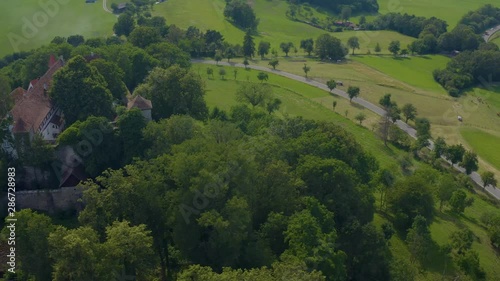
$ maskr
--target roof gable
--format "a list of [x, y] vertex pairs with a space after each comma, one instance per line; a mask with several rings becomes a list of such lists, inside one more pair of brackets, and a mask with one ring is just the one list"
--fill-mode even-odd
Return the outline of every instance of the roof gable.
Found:
[[152, 104], [150, 100], [146, 99], [139, 95], [138, 95], [129, 101], [127, 105], [127, 109], [135, 108], [139, 108], [141, 110], [148, 110], [152, 109]]
[[[54, 106], [48, 96], [47, 92], [50, 87], [54, 73], [64, 65], [64, 59], [60, 58], [54, 62], [45, 74], [39, 78], [37, 82], [27, 91], [21, 97], [19, 93], [15, 94], [16, 100], [14, 107], [11, 111], [14, 123], [14, 128], [13, 130], [15, 133], [26, 132], [30, 130], [37, 132], [39, 127], [47, 115]], [[23, 92], [17, 89], [14, 91]]]

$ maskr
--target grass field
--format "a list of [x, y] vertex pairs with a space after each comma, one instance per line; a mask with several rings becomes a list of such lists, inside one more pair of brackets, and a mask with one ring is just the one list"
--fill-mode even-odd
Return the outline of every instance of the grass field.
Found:
[[460, 128], [460, 133], [467, 142], [482, 158], [488, 162], [497, 169], [500, 170], [500, 134], [496, 134], [487, 132], [483, 130], [472, 128], [466, 127]]
[[[154, 6], [153, 14], [164, 16], [169, 24], [175, 24], [182, 28], [186, 28], [191, 25], [193, 25], [203, 30], [210, 29], [214, 29], [220, 31], [228, 42], [242, 44], [244, 33], [226, 20], [223, 15], [225, 4], [225, 0], [215, 0], [211, 1], [201, 0], [171, 0]], [[286, 18], [285, 13], [288, 5], [286, 1], [278, 0], [257, 0], [253, 2], [255, 11], [260, 21], [258, 29], [260, 34], [255, 38], [256, 43], [262, 40], [271, 42], [272, 48], [276, 48], [279, 52], [279, 44], [282, 42], [292, 42], [298, 47], [300, 40], [308, 38], [316, 38], [326, 31], [301, 23], [290, 20]], [[401, 41], [402, 46], [405, 46], [413, 41], [413, 38], [389, 31], [349, 31], [345, 32], [331, 33], [345, 42], [352, 36], [359, 36], [361, 47], [359, 52], [365, 53], [370, 49], [371, 53], [378, 42], [382, 48], [382, 53], [389, 53], [387, 47], [390, 41], [395, 40]]]
[[[0, 1], [0, 10], [4, 12], [0, 18], [0, 57], [15, 51], [32, 49], [48, 43], [56, 36], [66, 36], [80, 34], [88, 37], [109, 36], [113, 34], [112, 30], [112, 26], [116, 20], [115, 16], [105, 12], [102, 7], [102, 0], [98, 0], [95, 4], [87, 4], [82, 0], [55, 0], [51, 1], [23, 0], [21, 5], [18, 1]], [[43, 7], [38, 3], [56, 3], [49, 7]]]
[[438, 56], [422, 56], [402, 58], [399, 57], [395, 58], [391, 56], [351, 56], [351, 59], [363, 63], [399, 80], [408, 84], [422, 89], [435, 91], [436, 93], [446, 94], [444, 89], [433, 79], [432, 72], [438, 68], [445, 68], [450, 59], [448, 57], [436, 55]]
[[500, 47], [500, 36], [499, 36], [495, 38], [491, 41], [495, 43]]
[[379, 12], [383, 14], [391, 12], [396, 12], [412, 14], [419, 16], [431, 17], [432, 16], [445, 20], [448, 24], [450, 29], [456, 26], [458, 22], [468, 11], [475, 10], [486, 4], [498, 5], [497, 0], [441, 0], [437, 1], [433, 0], [378, 0], [379, 6]]

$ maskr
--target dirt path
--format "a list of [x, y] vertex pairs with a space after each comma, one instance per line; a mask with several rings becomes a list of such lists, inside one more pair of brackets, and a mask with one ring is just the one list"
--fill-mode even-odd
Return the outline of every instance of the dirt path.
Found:
[[[255, 65], [249, 65], [248, 68], [272, 73], [314, 86], [329, 92], [329, 90], [325, 84], [316, 81], [312, 79], [279, 70], [276, 70], [261, 66]], [[368, 109], [381, 116], [385, 115], [385, 110], [374, 104], [361, 98], [356, 98], [351, 101]], [[403, 121], [398, 120], [395, 124], [410, 136], [416, 140], [416, 130]], [[500, 189], [497, 188], [490, 185], [484, 189], [495, 198], [500, 200]], [[482, 187], [484, 187], [483, 183], [479, 174], [473, 171], [469, 176], [475, 183]], [[222, 65], [244, 68], [246, 66], [240, 63], [229, 62], [220, 62], [217, 64]], [[344, 98], [349, 99], [348, 93], [338, 89], [334, 89], [333, 93]], [[193, 59], [192, 63], [200, 63], [216, 65], [216, 62], [211, 60], [203, 60]], [[463, 173], [466, 171], [457, 165], [452, 166], [457, 170]], [[429, 140], [430, 144], [428, 148], [433, 149], [434, 147], [433, 141]], [[442, 158], [450, 162], [443, 157]]]
[[103, 0], [103, 7], [104, 11], [105, 11], [112, 14], [113, 13], [112, 11], [108, 9], [107, 4], [107, 0]]

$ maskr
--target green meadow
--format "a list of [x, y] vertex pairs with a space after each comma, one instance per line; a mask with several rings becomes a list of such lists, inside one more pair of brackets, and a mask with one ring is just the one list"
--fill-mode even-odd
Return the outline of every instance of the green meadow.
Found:
[[[80, 34], [86, 37], [105, 37], [113, 35], [112, 26], [116, 20], [116, 16], [105, 12], [102, 7], [102, 0], [92, 4], [86, 4], [84, 0], [49, 0], [45, 1], [33, 0], [23, 0], [21, 5], [18, 1], [0, 1], [0, 10], [5, 11], [0, 19], [0, 57], [16, 51], [32, 49], [48, 43], [56, 36], [62, 36], [66, 37], [71, 35]], [[50, 3], [51, 5], [44, 6], [40, 3]]]
[[[211, 1], [201, 0], [170, 0], [165, 3], [155, 5], [153, 14], [163, 16], [167, 19], [167, 23], [176, 25], [182, 28], [186, 28], [192, 25], [204, 30], [213, 29], [220, 31], [228, 42], [242, 44], [244, 32], [234, 26], [224, 18], [223, 13], [225, 2], [224, 0], [215, 0]], [[308, 38], [316, 38], [326, 31], [301, 23], [290, 20], [285, 15], [288, 5], [287, 1], [277, 0], [257, 0], [252, 3], [257, 16], [260, 20], [258, 29], [259, 34], [255, 39], [256, 42], [263, 41], [269, 41], [271, 45], [279, 51], [279, 44], [282, 42], [293, 42], [298, 48], [300, 40]], [[349, 37], [356, 36], [360, 37], [360, 52], [366, 53], [370, 49], [371, 53], [378, 42], [382, 48], [382, 53], [389, 53], [387, 47], [392, 40], [400, 40], [403, 47], [413, 41], [413, 38], [390, 31], [344, 31], [331, 34], [346, 42]], [[298, 51], [302, 54], [302, 50]]]
[[351, 56], [352, 60], [360, 62], [380, 71], [388, 75], [408, 84], [425, 90], [429, 90], [445, 94], [444, 89], [433, 79], [432, 72], [438, 68], [445, 68], [450, 59], [448, 57], [437, 55], [432, 55], [428, 56], [395, 57], [391, 56]]
[[451, 28], [455, 27], [464, 14], [465, 14], [469, 11], [475, 10], [486, 4], [498, 5], [497, 0], [438, 0], [440, 1], [432, 0], [378, 0], [380, 13], [385, 14], [390, 12], [414, 14], [418, 16], [432, 17], [433, 16], [445, 20]]
[[474, 128], [464, 127], [459, 130], [461, 134], [465, 140], [474, 150], [477, 153], [486, 161], [488, 162], [494, 167], [500, 171], [500, 134], [492, 132], [491, 133], [486, 131]]

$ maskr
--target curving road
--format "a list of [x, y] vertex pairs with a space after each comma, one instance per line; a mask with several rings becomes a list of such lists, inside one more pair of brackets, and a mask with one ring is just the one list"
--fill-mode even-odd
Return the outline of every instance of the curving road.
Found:
[[495, 33], [500, 31], [500, 25], [499, 25], [497, 26], [496, 26], [487, 30], [488, 34], [483, 34], [482, 36], [485, 41], [485, 42], [489, 42], [490, 39]]
[[[317, 81], [312, 80], [312, 79], [286, 72], [256, 65], [249, 65], [248, 68], [272, 73], [291, 79], [302, 82], [329, 92], [330, 91], [326, 85]], [[381, 116], [385, 115], [385, 110], [370, 102], [358, 97], [351, 101], [354, 102], [368, 109]], [[416, 140], [416, 130], [401, 120], [398, 120], [395, 124], [410, 136]], [[490, 194], [497, 199], [500, 200], [500, 190], [490, 185], [484, 189]], [[475, 183], [482, 187], [484, 187], [483, 183], [479, 174], [474, 172], [469, 176]], [[214, 60], [206, 60], [192, 59], [192, 63], [199, 63], [215, 65], [217, 64]], [[219, 62], [218, 65], [222, 65], [245, 68], [245, 67], [242, 63]], [[348, 93], [338, 89], [334, 89], [333, 93], [344, 98], [349, 99]], [[457, 165], [452, 165], [455, 169], [463, 173], [466, 171]], [[434, 145], [432, 141], [430, 141], [429, 149], [433, 149]], [[500, 30], [500, 26], [497, 26], [498, 30]], [[446, 160], [451, 164], [448, 160], [443, 157], [442, 158]]]
[[108, 9], [107, 4], [107, 0], [103, 0], [103, 7], [104, 11], [105, 11], [109, 13], [113, 13], [112, 11]]

